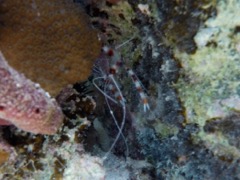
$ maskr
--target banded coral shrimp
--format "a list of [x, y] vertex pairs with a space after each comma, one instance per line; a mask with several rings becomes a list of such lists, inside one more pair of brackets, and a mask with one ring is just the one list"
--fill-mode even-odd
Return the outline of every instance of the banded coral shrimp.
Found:
[[[118, 130], [118, 132], [109, 150], [105, 155], [103, 159], [106, 159], [115, 146], [121, 136], [126, 147], [126, 157], [128, 157], [129, 151], [126, 138], [123, 134], [123, 129], [126, 122], [126, 115], [128, 110], [127, 107], [127, 103], [121, 89], [122, 84], [120, 82], [120, 74], [123, 73], [127, 74], [132, 81], [138, 93], [143, 105], [143, 111], [146, 112], [150, 110], [150, 107], [148, 103], [147, 95], [145, 94], [143, 85], [134, 72], [131, 68], [127, 67], [123, 59], [118, 51], [119, 48], [133, 39], [131, 39], [116, 47], [112, 48], [107, 46], [103, 46], [101, 55], [95, 63], [94, 68], [94, 77], [92, 81], [97, 90], [104, 96], [107, 107], [114, 122]], [[118, 118], [117, 120], [116, 114], [112, 108], [112, 104], [117, 105], [122, 108], [122, 115], [120, 123]]]

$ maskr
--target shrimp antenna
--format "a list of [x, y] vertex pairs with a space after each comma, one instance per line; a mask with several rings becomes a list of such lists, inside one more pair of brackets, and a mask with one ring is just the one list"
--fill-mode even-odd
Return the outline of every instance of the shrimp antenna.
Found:
[[[124, 136], [122, 131], [124, 127], [126, 119], [126, 105], [124, 100], [120, 103], [122, 107], [122, 119], [120, 127], [119, 125], [114, 114], [114, 112], [113, 112], [108, 100], [108, 97], [104, 97], [106, 98], [106, 102], [108, 107], [110, 111], [110, 113], [119, 132], [118, 133], [114, 140], [114, 141], [111, 146], [107, 153], [105, 155], [103, 159], [107, 159], [108, 156], [111, 151], [112, 151], [120, 137], [121, 135], [123, 139], [126, 146], [126, 157], [128, 157], [129, 153], [129, 151], [127, 143], [125, 136]], [[111, 75], [110, 77], [113, 83], [117, 89], [117, 90], [119, 93], [121, 97], [123, 97], [121, 91], [118, 86], [117, 82], [115, 80]]]
[[133, 37], [128, 40], [127, 40], [121, 44], [115, 47], [115, 49], [119, 49], [120, 48], [131, 41], [136, 37], [134, 35]]

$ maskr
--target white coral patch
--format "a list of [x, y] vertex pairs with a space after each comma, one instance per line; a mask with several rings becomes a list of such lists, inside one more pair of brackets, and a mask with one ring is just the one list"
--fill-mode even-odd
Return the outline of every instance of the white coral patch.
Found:
[[68, 162], [68, 164], [64, 172], [64, 176], [63, 179], [66, 180], [101, 180], [105, 179], [105, 171], [102, 165], [102, 161], [99, 158], [91, 156], [87, 154], [84, 154], [80, 155], [74, 155]]

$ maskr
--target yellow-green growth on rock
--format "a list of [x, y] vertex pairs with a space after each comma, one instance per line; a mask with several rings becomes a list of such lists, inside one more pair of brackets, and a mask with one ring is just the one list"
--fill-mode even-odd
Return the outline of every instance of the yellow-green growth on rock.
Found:
[[176, 86], [180, 95], [181, 100], [186, 108], [186, 113], [187, 123], [197, 123], [200, 127], [201, 131], [196, 137], [196, 139], [204, 140], [205, 143], [218, 155], [224, 152], [227, 152], [235, 156], [240, 157], [240, 152], [239, 148], [229, 143], [229, 138], [219, 131], [218, 130], [213, 134], [208, 134], [205, 130], [207, 123], [216, 119], [222, 119], [222, 121], [230, 122], [224, 119], [237, 112], [240, 111], [240, 58], [240, 34], [239, 30], [240, 18], [239, 20], [240, 13], [239, 9], [240, 5], [238, 1], [234, 0], [235, 1], [219, 1], [217, 7], [217, 13], [216, 17], [209, 18], [205, 23], [205, 27], [200, 29], [195, 37], [195, 41], [198, 48], [194, 54], [190, 55], [175, 50], [175, 56], [181, 61], [184, 76], [180, 78]]

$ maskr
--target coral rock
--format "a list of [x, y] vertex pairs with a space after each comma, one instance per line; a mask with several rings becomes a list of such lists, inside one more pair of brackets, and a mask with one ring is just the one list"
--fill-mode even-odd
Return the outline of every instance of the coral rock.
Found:
[[48, 94], [36, 84], [29, 80], [23, 75], [19, 73], [8, 65], [4, 58], [2, 54], [0, 54], [0, 116], [0, 120], [1, 125], [6, 125], [7, 123], [12, 124], [23, 130], [35, 133], [47, 134], [51, 134], [55, 133], [62, 123], [63, 117], [62, 111], [55, 100], [50, 98]]
[[8, 61], [9, 65], [16, 69], [34, 82], [39, 83], [41, 87], [51, 94], [52, 96], [56, 96], [62, 88], [69, 84], [72, 84], [79, 81], [83, 81], [87, 79], [91, 72], [94, 61], [97, 58], [101, 48], [96, 31], [90, 27], [87, 15], [84, 14], [80, 6], [80, 3], [76, 3], [72, 0], [50, 0], [46, 1], [38, 0], [26, 0], [22, 1], [8, 0], [2, 0], [0, 4], [0, 49]]

